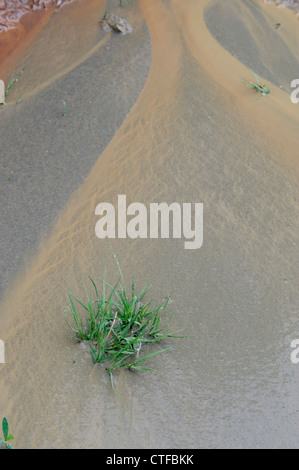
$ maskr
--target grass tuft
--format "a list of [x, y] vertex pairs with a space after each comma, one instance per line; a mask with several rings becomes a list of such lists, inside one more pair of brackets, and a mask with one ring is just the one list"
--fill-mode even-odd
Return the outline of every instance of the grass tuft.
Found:
[[265, 95], [270, 93], [270, 90], [265, 86], [267, 85], [262, 85], [259, 79], [256, 74], [252, 71], [253, 74], [256, 79], [256, 83], [243, 79], [242, 78], [242, 83], [252, 88], [260, 94]]
[[[15, 85], [22, 75], [24, 71], [27, 66], [27, 63], [16, 77], [12, 76], [8, 85], [5, 91], [4, 102], [5, 104], [8, 95], [12, 87]], [[20, 100], [21, 98], [19, 98], [18, 102], [16, 103], [17, 105]]]
[[[84, 284], [86, 298], [83, 302], [70, 292], [68, 293], [70, 302], [65, 311], [65, 319], [73, 334], [73, 338], [80, 342], [84, 341], [88, 342], [93, 363], [106, 363], [106, 369], [110, 376], [112, 386], [114, 389], [113, 372], [119, 368], [125, 368], [132, 371], [154, 370], [143, 365], [145, 361], [171, 348], [172, 346], [143, 354], [144, 350], [148, 348], [150, 344], [169, 338], [184, 338], [177, 334], [184, 330], [170, 333], [164, 332], [173, 317], [163, 326], [161, 326], [161, 316], [169, 302], [169, 297], [154, 309], [151, 302], [146, 303], [144, 299], [149, 289], [147, 283], [140, 292], [136, 293], [134, 279], [132, 279], [129, 291], [124, 287], [124, 279], [117, 260], [115, 256], [121, 279], [113, 287], [106, 282], [106, 274], [101, 281], [101, 295], [94, 280], [90, 277], [94, 298], [88, 291]], [[79, 314], [79, 309], [85, 315], [83, 320]], [[70, 311], [72, 322], [68, 320], [67, 315]]]
[[6, 417], [4, 417], [2, 421], [2, 427], [3, 435], [3, 439], [0, 439], [0, 445], [5, 445], [3, 446], [7, 449], [13, 449], [12, 445], [8, 442], [14, 439], [14, 437], [10, 434], [9, 433], [8, 422]]

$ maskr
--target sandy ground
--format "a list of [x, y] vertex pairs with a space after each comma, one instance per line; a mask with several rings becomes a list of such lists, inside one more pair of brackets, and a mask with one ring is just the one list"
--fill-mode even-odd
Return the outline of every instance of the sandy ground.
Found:
[[[98, 1], [90, 1], [87, 8], [84, 3], [62, 9], [44, 29], [35, 46], [28, 50], [16, 72], [20, 71], [24, 64], [28, 64], [17, 88], [11, 90], [7, 104], [0, 115], [2, 132], [1, 157], [1, 200], [6, 209], [2, 215], [2, 238], [0, 262], [0, 293], [2, 294], [11, 276], [15, 274], [26, 253], [32, 254], [41, 236], [48, 228], [72, 193], [84, 180], [135, 102], [145, 83], [151, 63], [151, 50], [149, 34], [144, 21], [136, 26], [134, 37], [122, 38], [104, 34], [99, 27], [99, 20], [103, 14]], [[80, 43], [79, 26], [82, 32], [87, 31], [84, 43]], [[50, 59], [47, 66], [39, 67], [45, 55]], [[35, 93], [37, 86], [41, 89], [40, 93]], [[20, 104], [14, 106], [20, 96]], [[14, 228], [12, 241], [11, 224]], [[52, 48], [48, 49], [51, 37]], [[50, 191], [45, 191], [45, 183]], [[97, 7], [97, 15], [93, 12]], [[64, 117], [64, 101], [66, 113]], [[90, 85], [86, 80], [88, 76]]]
[[[104, 1], [79, 2], [65, 7], [57, 14], [52, 16], [21, 61], [30, 64], [0, 113], [1, 141], [1, 198], [4, 202], [1, 217], [1, 265], [3, 297], [0, 316], [1, 339], [5, 341], [6, 363], [0, 366], [0, 416], [7, 416], [17, 447], [157, 448], [242, 447], [297, 447], [299, 366], [291, 363], [291, 340], [299, 337], [298, 307], [296, 297], [298, 275], [297, 240], [298, 108], [291, 102], [289, 83], [298, 76], [298, 20], [293, 12], [256, 1], [248, 1], [140, 0], [118, 10], [114, 1], [109, 3], [135, 26], [131, 35], [103, 34], [97, 24], [106, 7]], [[111, 242], [126, 278], [133, 276], [140, 287], [151, 278], [151, 296], [158, 301], [171, 292], [173, 301], [166, 316], [174, 310], [173, 329], [188, 327], [194, 338], [175, 341], [175, 348], [152, 361], [155, 373], [129, 374], [123, 371], [116, 376], [116, 392], [112, 392], [108, 376], [68, 338], [63, 312], [67, 299], [67, 288], [83, 297], [82, 278], [102, 276], [106, 265], [112, 283], [119, 276], [107, 242], [95, 237], [95, 206], [102, 201], [116, 204], [118, 194], [126, 194], [128, 202], [202, 202], [204, 206], [204, 244], [199, 250], [184, 250], [183, 240], [116, 239]], [[262, 97], [240, 83], [240, 77], [252, 79], [250, 68], [260, 75], [272, 92]], [[49, 38], [55, 38], [48, 55]], [[231, 13], [225, 15], [224, 2]], [[64, 100], [67, 113], [62, 117]]]

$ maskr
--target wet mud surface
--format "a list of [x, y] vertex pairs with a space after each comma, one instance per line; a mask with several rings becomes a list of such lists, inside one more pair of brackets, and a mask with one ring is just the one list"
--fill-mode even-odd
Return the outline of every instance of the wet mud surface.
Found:
[[[5, 130], [1, 150], [1, 200], [5, 201], [1, 225], [2, 300], [0, 311], [0, 337], [5, 341], [6, 363], [0, 366], [0, 416], [7, 416], [18, 448], [238, 448], [297, 447], [299, 366], [290, 361], [290, 342], [299, 336], [297, 289], [298, 179], [298, 105], [291, 103], [289, 85], [298, 67], [298, 24], [295, 12], [257, 1], [230, 1], [231, 16], [225, 16], [222, 1], [141, 0], [114, 11], [134, 26], [131, 34], [103, 33], [98, 23], [107, 5], [94, 3], [85, 15], [77, 15], [75, 4], [66, 6], [49, 20], [27, 52], [28, 67], [0, 113], [0, 127]], [[108, 241], [95, 237], [95, 206], [104, 201], [116, 206], [118, 194], [125, 194], [129, 202], [202, 202], [204, 206], [204, 242], [199, 250], [185, 250], [181, 239], [115, 239], [111, 241], [126, 280], [133, 275], [139, 288], [151, 279], [150, 297], [158, 302], [171, 293], [173, 302], [164, 314], [168, 319], [173, 311], [172, 330], [186, 327], [194, 337], [175, 341], [175, 347], [147, 364], [157, 372], [131, 373], [122, 369], [116, 376], [114, 393], [107, 372], [91, 362], [89, 355], [70, 339], [64, 317], [68, 288], [82, 299], [84, 292], [82, 279], [102, 277], [106, 266], [108, 279], [112, 284], [119, 276]], [[58, 56], [56, 47], [43, 62], [47, 34], [59, 36], [61, 30], [60, 15], [68, 11], [75, 16], [62, 33], [75, 37], [71, 26], [80, 22], [91, 25], [78, 46], [71, 39]], [[240, 77], [250, 80], [252, 68], [272, 92], [263, 97], [241, 83]], [[278, 60], [269, 51], [273, 40]], [[277, 22], [284, 26], [275, 30]]]

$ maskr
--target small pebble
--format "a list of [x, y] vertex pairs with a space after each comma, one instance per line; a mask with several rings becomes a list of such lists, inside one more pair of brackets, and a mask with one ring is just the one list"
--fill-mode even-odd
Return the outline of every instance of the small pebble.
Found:
[[124, 34], [132, 32], [133, 28], [132, 27], [125, 19], [118, 17], [117, 16], [113, 14], [109, 14], [101, 21], [101, 25], [104, 31], [107, 32], [111, 31], [111, 29], [113, 30]]

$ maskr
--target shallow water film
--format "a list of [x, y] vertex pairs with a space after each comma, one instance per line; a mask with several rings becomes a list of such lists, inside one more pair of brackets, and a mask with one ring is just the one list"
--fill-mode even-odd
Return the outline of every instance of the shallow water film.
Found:
[[[146, 448], [298, 448], [299, 402], [299, 359], [298, 276], [298, 199], [299, 47], [298, 18], [293, 10], [259, 0], [133, 0], [122, 7], [118, 0], [79, 0], [54, 8], [38, 9], [34, 20], [26, 18], [21, 40], [0, 34], [1, 77], [7, 86], [23, 70], [22, 75], [12, 85], [0, 110], [1, 151], [0, 336], [5, 356], [0, 357], [0, 418], [7, 417], [15, 448]], [[72, 340], [64, 312], [69, 302], [68, 290], [81, 300], [94, 288], [89, 279], [103, 279], [113, 286], [120, 278], [119, 266], [129, 289], [133, 275], [137, 293], [150, 280], [150, 289], [145, 298], [157, 305], [170, 296], [163, 318], [169, 333], [183, 329], [187, 338], [165, 338], [161, 344], [140, 344], [140, 356], [174, 346], [142, 363], [155, 371], [129, 370], [120, 366], [114, 374], [114, 391], [104, 363], [93, 364], [88, 345]], [[102, 30], [101, 21], [110, 12], [125, 19], [134, 29], [128, 34]], [[108, 325], [109, 336], [120, 323], [113, 314]]]

